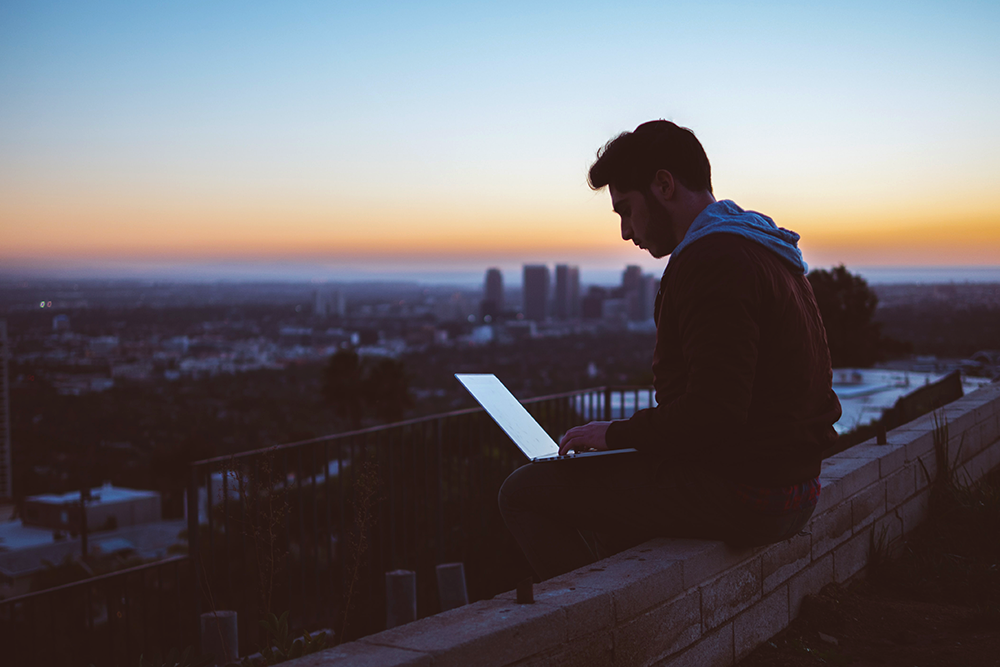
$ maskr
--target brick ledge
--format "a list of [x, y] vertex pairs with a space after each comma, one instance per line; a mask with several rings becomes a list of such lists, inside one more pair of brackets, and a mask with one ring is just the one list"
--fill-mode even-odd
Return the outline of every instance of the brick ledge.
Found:
[[[842, 582], [858, 575], [866, 567], [871, 536], [884, 537], [892, 548], [927, 516], [930, 479], [937, 474], [933, 446], [934, 417], [929, 414], [890, 432], [886, 446], [868, 440], [823, 462], [821, 501], [804, 534], [768, 547], [735, 550], [721, 542], [678, 539], [656, 539], [585, 568], [535, 586], [535, 605], [516, 605], [513, 591], [287, 663], [292, 667], [384, 666], [389, 667], [547, 665], [551, 664], [705, 666], [731, 665], [784, 627], [797, 615], [802, 599], [832, 581]], [[975, 481], [1000, 464], [1000, 384], [992, 383], [941, 409], [949, 424], [949, 452], [958, 459], [960, 473]]]

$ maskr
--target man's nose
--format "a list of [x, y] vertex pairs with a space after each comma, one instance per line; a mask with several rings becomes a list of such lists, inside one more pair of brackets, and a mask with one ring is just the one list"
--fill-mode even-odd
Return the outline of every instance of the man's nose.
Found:
[[623, 240], [627, 241], [633, 238], [632, 229], [624, 217], [621, 222], [621, 232]]

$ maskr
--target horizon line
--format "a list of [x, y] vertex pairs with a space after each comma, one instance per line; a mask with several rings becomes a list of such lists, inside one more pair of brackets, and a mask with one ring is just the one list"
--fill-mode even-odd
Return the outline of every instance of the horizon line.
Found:
[[[616, 266], [599, 266], [570, 262], [549, 262], [527, 261], [516, 263], [504, 262], [484, 263], [479, 267], [418, 267], [384, 268], [311, 266], [301, 263], [259, 265], [255, 263], [227, 263], [223, 265], [171, 265], [154, 268], [129, 266], [108, 269], [72, 267], [61, 269], [0, 270], [0, 282], [9, 283], [27, 281], [56, 282], [100, 282], [190, 285], [203, 284], [303, 284], [364, 284], [393, 283], [439, 285], [482, 285], [487, 269], [500, 268], [508, 286], [520, 286], [523, 266], [543, 264], [551, 268], [560, 264], [579, 267], [581, 283], [600, 284], [617, 284], [625, 267], [639, 265], [644, 273], [656, 275], [658, 267], [649, 267], [649, 262], [622, 263]], [[834, 268], [843, 265], [852, 273], [873, 284], [909, 284], [1000, 283], [1000, 265], [856, 265], [837, 264], [833, 267], [812, 265], [809, 270]]]

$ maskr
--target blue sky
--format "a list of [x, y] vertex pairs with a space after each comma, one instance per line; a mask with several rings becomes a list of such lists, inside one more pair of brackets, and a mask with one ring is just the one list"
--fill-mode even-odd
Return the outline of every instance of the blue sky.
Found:
[[598, 266], [658, 265], [620, 242], [605, 194], [586, 189], [585, 171], [603, 141], [650, 118], [665, 117], [695, 130], [712, 158], [716, 193], [766, 213], [799, 233], [812, 264], [999, 264], [1000, 136], [994, 117], [1000, 105], [1000, 3], [608, 3], [281, 3], [6, 3], [0, 9], [0, 235], [0, 262], [21, 268], [80, 266], [81, 270], [152, 260], [178, 266], [222, 261], [363, 263], [367, 267], [448, 263], [457, 267], [546, 259]]

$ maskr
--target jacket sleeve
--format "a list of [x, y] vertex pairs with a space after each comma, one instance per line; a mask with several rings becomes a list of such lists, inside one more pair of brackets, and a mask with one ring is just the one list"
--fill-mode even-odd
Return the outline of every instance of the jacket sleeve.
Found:
[[718, 446], [740, 437], [746, 424], [756, 370], [761, 303], [757, 274], [751, 260], [737, 244], [711, 243], [709, 238], [691, 246], [666, 287], [675, 308], [661, 308], [658, 330], [658, 345], [668, 317], [674, 317], [687, 378], [684, 392], [671, 401], [637, 412], [628, 420], [611, 423], [606, 438], [609, 449], [632, 448], [667, 459], [684, 460], [711, 458]]

